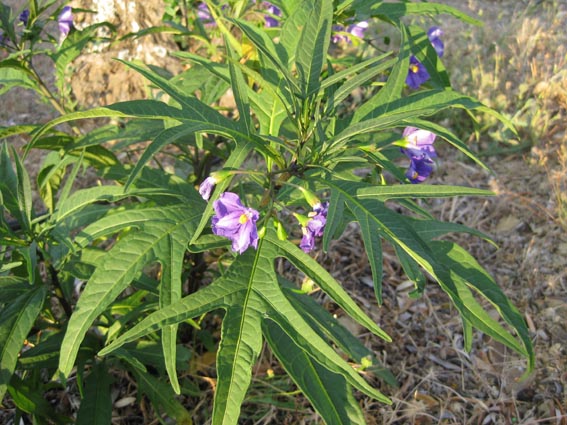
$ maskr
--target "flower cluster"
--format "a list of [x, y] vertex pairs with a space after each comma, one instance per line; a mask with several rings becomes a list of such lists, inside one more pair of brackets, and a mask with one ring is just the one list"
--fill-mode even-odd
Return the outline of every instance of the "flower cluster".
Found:
[[309, 213], [309, 219], [306, 224], [302, 228], [303, 237], [300, 243], [300, 247], [305, 253], [312, 251], [315, 246], [315, 238], [322, 237], [325, 229], [329, 203], [324, 201], [323, 203], [319, 203], [313, 206], [313, 211]]
[[426, 130], [419, 129], [414, 127], [407, 127], [403, 133], [404, 138], [401, 150], [410, 160], [410, 165], [406, 173], [406, 177], [413, 183], [421, 183], [429, 176], [434, 169], [435, 164], [433, 160], [437, 155], [433, 145], [436, 135]]
[[[406, 84], [412, 89], [417, 89], [424, 83], [430, 79], [430, 75], [424, 65], [413, 55], [410, 58], [408, 74], [406, 78]], [[440, 37], [443, 35], [443, 31], [439, 27], [433, 26], [428, 31], [428, 37], [438, 56], [442, 57], [444, 53], [444, 44]]]

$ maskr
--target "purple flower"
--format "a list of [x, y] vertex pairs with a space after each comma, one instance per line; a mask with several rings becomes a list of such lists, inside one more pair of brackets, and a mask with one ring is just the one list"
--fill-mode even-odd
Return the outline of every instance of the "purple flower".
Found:
[[19, 18], [19, 20], [24, 24], [22, 25], [27, 26], [29, 19], [30, 12], [29, 9], [25, 9], [20, 13]]
[[364, 38], [364, 34], [367, 29], [369, 25], [367, 21], [362, 21], [355, 24], [349, 25], [347, 28], [347, 32], [359, 38]]
[[197, 7], [197, 17], [205, 27], [214, 27], [217, 25], [206, 3], [204, 2], [200, 2]]
[[436, 52], [439, 57], [442, 57], [444, 53], [444, 44], [440, 37], [444, 34], [442, 30], [436, 26], [430, 27], [427, 33], [428, 37]]
[[265, 7], [268, 14], [264, 15], [265, 23], [265, 28], [270, 28], [279, 26], [279, 21], [275, 17], [281, 17], [281, 10], [277, 7], [268, 2], [264, 1], [261, 5]]
[[424, 65], [420, 63], [416, 57], [412, 55], [410, 58], [410, 63], [407, 77], [406, 78], [406, 83], [410, 88], [414, 89], [418, 89], [420, 85], [424, 83], [429, 80], [430, 76]]
[[214, 188], [214, 186], [219, 182], [213, 176], [209, 176], [203, 181], [199, 187], [199, 192], [202, 197], [205, 201], [208, 201]]
[[406, 127], [402, 134], [406, 143], [402, 152], [408, 151], [413, 152], [425, 153], [432, 157], [437, 157], [433, 144], [436, 138], [435, 134], [431, 132], [413, 127]]
[[310, 220], [308, 221], [306, 226], [302, 227], [303, 236], [300, 244], [300, 248], [307, 253], [313, 250], [315, 246], [315, 237], [322, 237], [324, 232], [328, 210], [328, 202], [324, 202], [313, 206], [313, 211], [309, 214]]
[[228, 238], [232, 241], [232, 250], [241, 254], [251, 245], [257, 250], [258, 238], [259, 240], [256, 223], [259, 218], [258, 211], [243, 206], [237, 194], [229, 192], [224, 192], [213, 204], [215, 214], [212, 219], [212, 230], [214, 234]]
[[417, 156], [412, 156], [410, 161], [410, 165], [405, 175], [409, 179], [412, 184], [420, 183], [426, 180], [426, 178], [430, 175], [434, 168], [434, 161], [430, 157], [424, 154]]
[[72, 9], [70, 6], [65, 6], [62, 10], [57, 19], [60, 32], [63, 38], [66, 38], [69, 33], [72, 26], [73, 26], [73, 22]]
[[352, 36], [359, 38], [363, 38], [365, 32], [369, 25], [367, 21], [362, 21], [355, 24], [352, 24], [345, 28], [345, 26], [341, 25], [334, 25], [332, 28], [333, 34], [331, 39], [332, 43], [337, 44], [341, 42], [352, 43]]
[[407, 127], [403, 133], [405, 142], [404, 146], [401, 150], [410, 160], [410, 165], [406, 173], [406, 177], [413, 183], [421, 183], [429, 176], [434, 169], [435, 164], [432, 158], [438, 157], [433, 146], [436, 136], [434, 133], [413, 127]]

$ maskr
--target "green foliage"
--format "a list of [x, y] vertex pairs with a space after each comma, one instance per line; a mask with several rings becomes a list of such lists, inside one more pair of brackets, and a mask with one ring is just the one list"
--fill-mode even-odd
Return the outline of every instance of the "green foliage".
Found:
[[[509, 126], [507, 120], [475, 99], [453, 91], [446, 70], [423, 29], [403, 24], [404, 15], [448, 13], [470, 24], [478, 22], [449, 7], [427, 3], [375, 3], [356, 0], [276, 2], [282, 9], [281, 26], [263, 29], [258, 21], [259, 5], [233, 0], [225, 10], [209, 2], [214, 29], [194, 21], [194, 30], [178, 28], [183, 22], [190, 23], [189, 10], [169, 1], [167, 12], [173, 27], [146, 29], [130, 37], [166, 31], [206, 42], [207, 50], [215, 48], [212, 40], [224, 40], [212, 59], [188, 51], [175, 54], [190, 65], [182, 74], [169, 78], [152, 66], [122, 61], [160, 91], [154, 99], [134, 100], [80, 111], [65, 83], [68, 66], [95, 37], [98, 26], [71, 32], [61, 44], [52, 40], [55, 50], [43, 52], [54, 61], [55, 93], [45, 86], [30, 64], [48, 6], [30, 6], [30, 20], [21, 36], [7, 8], [1, 8], [8, 55], [0, 64], [0, 93], [16, 86], [35, 90], [41, 101], [50, 102], [61, 115], [45, 125], [21, 125], [0, 130], [0, 137], [31, 133], [22, 158], [4, 142], [0, 154], [0, 259], [0, 399], [7, 391], [19, 412], [64, 423], [69, 419], [55, 415], [41, 397], [47, 385], [75, 376], [83, 399], [75, 423], [108, 422], [112, 413], [111, 391], [115, 369], [128, 373], [155, 408], [181, 423], [192, 424], [192, 415], [175, 396], [188, 393], [195, 373], [188, 359], [216, 350], [216, 383], [211, 423], [237, 424], [252, 381], [252, 373], [265, 344], [327, 424], [364, 423], [364, 415], [352, 390], [386, 404], [392, 401], [362, 377], [363, 369], [395, 387], [395, 377], [377, 361], [372, 352], [339, 323], [296, 282], [290, 282], [277, 264], [286, 264], [305, 277], [357, 323], [388, 343], [392, 337], [370, 318], [327, 270], [294, 238], [308, 233], [322, 200], [329, 203], [321, 245], [325, 252], [351, 221], [358, 224], [371, 270], [377, 303], [382, 303], [384, 242], [393, 246], [402, 268], [415, 286], [412, 296], [421, 296], [433, 282], [446, 292], [464, 321], [465, 348], [471, 350], [473, 327], [528, 359], [526, 375], [534, 368], [534, 354], [525, 321], [488, 274], [462, 247], [439, 238], [460, 231], [491, 241], [480, 232], [462, 225], [437, 221], [416, 199], [493, 195], [482, 189], [413, 183], [411, 172], [404, 175], [399, 158], [408, 141], [398, 129], [412, 126], [434, 133], [484, 167], [473, 151], [448, 130], [431, 120], [439, 111], [457, 109], [490, 114]], [[349, 24], [361, 16], [391, 24], [400, 32], [400, 42], [395, 51], [353, 60], [352, 66], [343, 67], [330, 48], [335, 24]], [[223, 192], [238, 194], [248, 212], [258, 210], [258, 240], [240, 254], [230, 253], [229, 242], [211, 222], [211, 216], [220, 214]], [[32, 149], [50, 150], [39, 170], [36, 187], [45, 209], [34, 209], [32, 182], [22, 161]], [[406, 86], [411, 56], [416, 56], [431, 76], [424, 88], [410, 93]], [[219, 339], [196, 342], [206, 317], [223, 317]], [[93, 168], [106, 183], [76, 190], [74, 184], [84, 168]], [[82, 135], [78, 121], [108, 117], [121, 125], [105, 125]], [[216, 186], [206, 202], [194, 187], [212, 177]], [[347, 106], [349, 95], [359, 87], [371, 95], [360, 102]], [[132, 144], [150, 141], [135, 161], [127, 160]], [[228, 113], [217, 105], [230, 92], [235, 106]], [[501, 319], [492, 318], [484, 304], [496, 307]], [[192, 343], [179, 344], [181, 332], [192, 335]], [[249, 217], [242, 213], [235, 221], [247, 225]], [[208, 40], [207, 30], [217, 33]]]

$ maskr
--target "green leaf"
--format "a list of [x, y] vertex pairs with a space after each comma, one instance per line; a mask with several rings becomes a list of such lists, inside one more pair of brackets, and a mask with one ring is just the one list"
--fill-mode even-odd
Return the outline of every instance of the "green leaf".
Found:
[[379, 304], [382, 304], [382, 276], [383, 272], [382, 263], [383, 262], [381, 238], [379, 233], [373, 231], [374, 224], [370, 216], [365, 214], [359, 214], [357, 217], [360, 227], [366, 253], [370, 266], [372, 275], [374, 292], [377, 300]]
[[[274, 260], [281, 255], [297, 260], [300, 269], [309, 275], [319, 271], [317, 263], [291, 243], [279, 240], [270, 229], [264, 239], [259, 241], [258, 250], [250, 249], [236, 258], [224, 275], [200, 290], [151, 314], [104, 349], [98, 354], [105, 355], [123, 345], [166, 326], [171, 325], [219, 308], [225, 310], [217, 359], [217, 384], [212, 419], [213, 423], [237, 424], [241, 404], [251, 380], [251, 369], [261, 350], [262, 344], [262, 323], [267, 320], [276, 322], [308, 356], [328, 370], [343, 377], [349, 385], [378, 400], [389, 403], [386, 397], [374, 389], [319, 336], [298, 312], [283, 293], [278, 281], [274, 267]], [[366, 317], [336, 282], [328, 274], [319, 279], [324, 289], [329, 290], [331, 296], [335, 296], [339, 305], [377, 334], [385, 335], [372, 320]]]
[[[355, 193], [360, 189], [360, 184], [356, 185], [345, 181], [326, 181], [334, 188], [340, 191], [344, 197], [348, 207], [359, 220], [367, 220], [373, 223], [372, 229], [406, 254], [435, 279], [452, 300], [464, 320], [473, 326], [519, 353], [528, 357], [528, 372], [533, 368], [533, 350], [527, 334], [525, 323], [518, 318], [513, 307], [497, 287], [479, 279], [489, 278], [482, 268], [465, 257], [464, 250], [456, 245], [448, 244], [453, 248], [449, 250], [445, 242], [433, 241], [425, 242], [409, 224], [407, 219], [390, 210], [380, 201], [373, 199], [359, 199]], [[472, 285], [481, 285], [479, 290], [489, 290], [492, 302], [498, 304], [502, 317], [512, 325], [522, 340], [523, 346], [518, 343], [510, 333], [488, 314], [474, 298], [468, 288]], [[468, 263], [469, 268], [458, 267], [453, 255]]]
[[[162, 267], [159, 304], [161, 309], [181, 299], [182, 295], [182, 281], [181, 277], [182, 273], [184, 256], [189, 240], [192, 235], [188, 235], [184, 238], [175, 238], [171, 235], [167, 235], [167, 242], [168, 249], [161, 251], [159, 260]], [[176, 341], [178, 326], [179, 325], [175, 324], [162, 328], [162, 345], [166, 369], [173, 388], [176, 394], [180, 394], [181, 391], [177, 377], [176, 364], [176, 360], [177, 350]]]
[[1, 139], [21, 134], [28, 134], [32, 132], [40, 127], [40, 125], [13, 125], [15, 126], [4, 127], [0, 126], [0, 139]]
[[104, 363], [98, 363], [92, 368], [90, 373], [86, 380], [84, 395], [81, 402], [79, 410], [77, 413], [76, 425], [108, 425], [111, 421], [113, 407], [111, 393], [111, 385], [113, 381]]
[[230, 78], [232, 90], [239, 114], [239, 123], [241, 131], [249, 135], [253, 132], [253, 126], [251, 121], [250, 110], [247, 93], [248, 89], [247, 85], [241, 70], [235, 63], [237, 63], [238, 59], [231, 47], [227, 43], [227, 49], [228, 63], [230, 74]]
[[18, 207], [22, 214], [23, 222], [21, 223], [26, 230], [30, 229], [32, 216], [32, 200], [31, 185], [29, 176], [22, 162], [14, 147], [12, 153], [14, 157], [16, 167], [17, 189], [17, 193]]
[[[355, 114], [352, 123], [332, 139], [329, 143], [328, 153], [340, 151], [344, 148], [348, 139], [364, 134], [397, 127], [413, 119], [431, 115], [448, 108], [461, 108], [469, 110], [476, 109], [494, 116], [506, 125], [511, 127], [510, 121], [497, 112], [487, 107], [473, 98], [448, 90], [428, 90], [417, 92], [403, 98], [399, 98], [379, 105], [369, 111], [363, 116]], [[367, 110], [363, 105], [357, 112], [361, 110]]]
[[[333, 316], [311, 297], [294, 289], [291, 283], [283, 281], [284, 292], [298, 311], [315, 330], [323, 337], [332, 340], [338, 347], [358, 364], [370, 359], [373, 364], [372, 368], [375, 373], [388, 384], [394, 387], [398, 386], [395, 376], [388, 370], [380, 366], [372, 351], [365, 346], [360, 340], [349, 331]], [[280, 283], [284, 280], [280, 278]]]
[[18, 187], [19, 185], [17, 176], [12, 166], [12, 162], [8, 150], [6, 141], [4, 142], [0, 151], [0, 192], [2, 195], [3, 204], [14, 218], [16, 218], [21, 225], [24, 225], [25, 221], [25, 217], [19, 206], [18, 193]]
[[[70, 85], [68, 82], [67, 68], [81, 53], [84, 48], [93, 40], [95, 32], [102, 27], [112, 28], [110, 24], [106, 23], [98, 23], [89, 26], [81, 31], [71, 31], [56, 51], [51, 56], [55, 64], [55, 84], [59, 93], [63, 97], [62, 101], [66, 102], [70, 93]], [[66, 105], [69, 109], [72, 105]]]
[[460, 196], [494, 196], [494, 193], [488, 190], [480, 189], [469, 187], [442, 185], [417, 184], [413, 185], [394, 185], [376, 186], [360, 185], [360, 188], [356, 190], [356, 197], [359, 199], [377, 199], [383, 202], [387, 200], [396, 199], [419, 198], [438, 198]]
[[77, 304], [75, 311], [71, 317], [62, 347], [59, 368], [64, 375], [68, 376], [72, 369], [79, 346], [86, 332], [97, 316], [101, 314], [142, 271], [145, 266], [161, 259], [164, 252], [171, 252], [173, 241], [177, 245], [187, 245], [188, 241], [193, 235], [195, 227], [202, 214], [201, 204], [195, 204], [188, 210], [185, 204], [162, 207], [163, 220], [157, 223], [150, 221], [146, 223], [138, 231], [128, 233], [114, 245], [108, 255], [102, 257], [95, 271], [89, 280]]
[[163, 130], [146, 149], [136, 164], [130, 175], [124, 189], [127, 190], [134, 181], [139, 175], [141, 171], [154, 155], [160, 151], [164, 147], [188, 136], [198, 131], [207, 129], [209, 127], [207, 123], [195, 123], [191, 124], [183, 124]]
[[407, 40], [409, 36], [406, 26], [399, 26], [401, 38], [400, 43], [401, 47], [398, 56], [398, 60], [392, 69], [385, 86], [379, 91], [377, 95], [373, 97], [356, 109], [350, 122], [355, 123], [364, 119], [378, 117], [371, 112], [378, 107], [382, 106], [381, 114], [389, 110], [388, 105], [400, 98], [406, 80], [411, 52]]
[[320, 85], [320, 78], [330, 41], [333, 6], [331, 0], [315, 0], [307, 2], [303, 2], [295, 13], [304, 13], [306, 16], [305, 23], [299, 31], [300, 37], [297, 47], [296, 63], [302, 97], [305, 99], [311, 95], [318, 92]]
[[365, 424], [365, 418], [359, 405], [352, 395], [352, 389], [341, 375], [331, 372], [323, 367], [296, 345], [293, 340], [274, 321], [266, 320], [262, 327], [264, 335], [274, 353], [284, 368], [328, 425], [355, 424]]
[[331, 194], [326, 224], [322, 243], [323, 249], [326, 253], [328, 251], [331, 240], [335, 235], [342, 221], [345, 203], [340, 191], [334, 190], [331, 187]]
[[19, 62], [13, 59], [7, 59], [0, 62], [0, 96], [15, 87], [21, 87], [25, 89], [29, 89], [34, 91], [37, 93], [41, 93], [39, 86], [33, 78], [33, 74]]
[[386, 341], [390, 342], [391, 338], [364, 313], [354, 302], [330, 274], [312, 258], [304, 253], [302, 250], [287, 240], [282, 241], [268, 233], [266, 239], [275, 246], [279, 248], [278, 254], [286, 258], [307, 275], [345, 311], [355, 320], [373, 333]]
[[287, 66], [287, 58], [283, 57], [282, 56], [281, 48], [279, 51], [273, 41], [265, 32], [242, 20], [232, 20], [243, 32], [261, 53], [268, 59], [270, 64], [273, 65], [287, 83], [287, 87], [290, 93], [301, 93], [297, 80], [292, 76]]
[[448, 14], [453, 16], [464, 22], [482, 27], [483, 23], [467, 15], [456, 8], [446, 5], [434, 3], [415, 3], [411, 2], [395, 3], [370, 3], [365, 0], [355, 0], [350, 7], [358, 13], [362, 15], [367, 15], [376, 16], [391, 21], [398, 21], [399, 19], [408, 15], [417, 14], [433, 15]]
[[202, 123], [209, 123], [215, 127], [229, 129], [235, 129], [235, 123], [222, 115], [213, 108], [202, 102], [194, 96], [189, 96], [179, 90], [167, 80], [149, 69], [144, 65], [136, 61], [130, 62], [119, 60], [119, 61], [138, 72], [165, 92], [178, 102], [185, 113], [187, 118], [191, 117], [191, 120]]
[[120, 186], [100, 186], [79, 190], [75, 192], [57, 206], [56, 210], [53, 216], [53, 221], [61, 221], [83, 209], [83, 208], [96, 202], [113, 202], [124, 198], [130, 196], [124, 192], [124, 188]]
[[0, 400], [2, 400], [17, 363], [18, 356], [23, 344], [34, 324], [36, 319], [40, 312], [47, 292], [45, 285], [40, 285], [27, 291], [23, 294], [16, 298], [2, 310], [0, 312]]
[[[48, 401], [44, 398], [41, 385], [39, 388], [31, 386], [15, 375], [11, 379], [8, 389], [11, 398], [18, 409], [29, 414], [33, 415], [35, 423], [54, 423], [57, 425], [68, 424], [72, 422], [71, 418], [66, 417], [57, 413]], [[42, 418], [41, 422], [38, 418]]]
[[142, 373], [135, 368], [131, 368], [141, 392], [147, 395], [158, 412], [162, 410], [169, 416], [174, 419], [176, 424], [181, 425], [193, 425], [190, 413], [186, 409], [176, 398], [170, 386], [163, 382], [155, 378], [150, 373]]
[[[332, 115], [340, 103], [344, 101], [352, 92], [394, 65], [399, 62], [395, 59], [390, 59], [378, 65], [369, 67], [369, 68], [357, 75], [349, 79], [345, 82], [333, 92], [326, 106], [325, 110], [328, 115]], [[355, 65], [329, 77], [329, 78], [323, 81], [322, 88], [328, 85], [328, 80], [336, 80], [338, 75], [346, 71], [351, 71], [358, 67]], [[379, 59], [381, 60], [390, 55], [391, 54], [385, 54], [364, 62], [369, 62], [371, 65]]]
[[492, 278], [465, 249], [455, 243], [444, 241], [431, 241], [432, 247], [437, 261], [449, 270], [452, 280], [458, 290], [460, 301], [470, 308], [479, 303], [471, 302], [465, 287], [474, 290], [476, 294], [489, 301], [502, 317], [518, 334], [523, 344], [523, 348], [519, 346], [503, 328], [491, 325], [491, 318], [487, 311], [478, 312], [478, 320], [469, 320], [469, 315], [463, 315], [464, 319], [471, 324], [480, 328], [477, 324], [480, 319], [489, 329], [484, 332], [528, 358], [528, 367], [522, 378], [527, 377], [535, 368], [535, 355], [526, 323], [521, 314], [505, 295]]

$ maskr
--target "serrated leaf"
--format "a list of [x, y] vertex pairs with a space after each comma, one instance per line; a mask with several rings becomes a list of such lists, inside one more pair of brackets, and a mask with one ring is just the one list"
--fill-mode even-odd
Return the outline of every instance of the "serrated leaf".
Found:
[[186, 204], [162, 207], [163, 220], [157, 223], [150, 221], [146, 223], [138, 231], [129, 233], [117, 242], [108, 255], [102, 257], [95, 271], [89, 280], [77, 304], [75, 311], [71, 317], [62, 347], [59, 368], [64, 375], [68, 376], [73, 366], [80, 343], [89, 327], [98, 315], [102, 313], [107, 306], [116, 299], [119, 295], [142, 271], [145, 266], [161, 259], [163, 252], [170, 250], [172, 241], [177, 244], [186, 246], [193, 233], [197, 223], [202, 213], [202, 204], [194, 204], [188, 212]]
[[318, 91], [320, 86], [320, 78], [330, 40], [333, 6], [331, 0], [314, 0], [307, 2], [303, 2], [298, 9], [306, 15], [305, 23], [299, 32], [301, 34], [297, 47], [296, 61], [295, 62], [299, 78], [299, 82], [302, 96], [305, 99]]
[[[407, 220], [385, 206], [382, 202], [372, 199], [359, 199], [355, 194], [360, 187], [349, 182], [339, 181], [327, 181], [330, 185], [340, 191], [345, 198], [348, 207], [359, 220], [368, 220], [374, 223], [373, 229], [399, 249], [403, 250], [411, 259], [433, 277], [450, 297], [465, 321], [528, 358], [528, 372], [533, 368], [533, 349], [527, 336], [527, 330], [523, 321], [519, 320], [509, 300], [505, 298], [497, 286], [489, 284], [482, 280], [478, 283], [472, 283], [467, 280], [471, 273], [478, 279], [488, 277], [485, 271], [477, 264], [469, 269], [462, 269], [458, 268], [455, 260], [449, 254], [465, 258], [462, 248], [455, 246], [454, 250], [448, 252], [445, 242], [435, 241], [425, 242], [412, 227], [407, 225]], [[489, 315], [474, 298], [468, 287], [475, 284], [482, 285], [486, 288], [494, 288], [494, 301], [498, 302], [502, 317], [511, 324], [520, 336], [523, 346], [518, 343], [511, 334]], [[459, 275], [454, 269], [462, 271]]]
[[193, 423], [190, 414], [180, 402], [176, 398], [169, 385], [155, 378], [150, 374], [141, 372], [134, 368], [132, 370], [136, 378], [136, 381], [140, 387], [141, 392], [147, 395], [158, 412], [162, 410], [169, 416], [174, 419], [178, 425], [192, 425]]
[[2, 400], [17, 363], [18, 355], [22, 347], [23, 343], [34, 324], [36, 319], [40, 312], [47, 292], [45, 285], [40, 285], [27, 291], [15, 299], [0, 312], [0, 400]]
[[310, 324], [314, 329], [318, 330], [321, 335], [333, 341], [337, 346], [357, 363], [361, 364], [364, 359], [370, 359], [373, 364], [374, 373], [390, 385], [394, 387], [398, 385], [395, 377], [391, 372], [380, 365], [375, 357], [373, 352], [369, 349], [355, 336], [349, 331], [334, 317], [310, 296], [293, 289], [290, 283], [284, 283], [284, 292], [289, 299], [293, 298], [293, 305], [298, 311]]
[[[493, 327], [494, 331], [488, 333], [493, 337], [521, 354], [526, 356], [528, 360], [528, 367], [523, 377], [529, 375], [535, 367], [535, 355], [526, 323], [521, 314], [505, 295], [492, 278], [465, 249], [455, 243], [444, 241], [432, 241], [433, 252], [437, 260], [449, 270], [453, 281], [456, 286], [465, 285], [490, 302], [496, 308], [500, 315], [518, 334], [523, 344], [523, 348], [519, 346], [503, 328]], [[487, 311], [478, 312], [479, 319], [490, 326], [490, 317]], [[474, 304], [463, 296], [462, 301], [470, 307]], [[478, 322], [469, 321], [473, 326]], [[458, 289], [460, 294], [462, 289]], [[467, 316], [462, 316], [467, 320]]]
[[[249, 250], [237, 257], [224, 275], [199, 291], [153, 313], [101, 351], [99, 355], [105, 355], [126, 343], [162, 328], [219, 308], [226, 310], [223, 321], [220, 345], [217, 356], [217, 384], [212, 420], [214, 424], [227, 423], [237, 423], [241, 404], [251, 380], [251, 369], [261, 350], [261, 328], [263, 320], [275, 321], [304, 352], [327, 369], [344, 377], [347, 383], [368, 395], [386, 403], [390, 402], [387, 398], [367, 384], [310, 326], [287, 299], [278, 283], [274, 267], [274, 259], [281, 255], [295, 259], [304, 273], [312, 274], [316, 264], [312, 259], [292, 244], [286, 245], [270, 229], [264, 239], [260, 240], [257, 251]], [[369, 318], [365, 320], [361, 317], [362, 313], [348, 297], [336, 282], [327, 282], [320, 285], [339, 298], [337, 302], [375, 333], [385, 335]], [[333, 279], [329, 276], [322, 279]]]
[[317, 411], [328, 425], [357, 424], [365, 424], [365, 418], [359, 405], [352, 395], [352, 389], [340, 374], [333, 373], [323, 367], [306, 354], [276, 323], [269, 320], [263, 322], [263, 332], [272, 350], [286, 371], [306, 396]]

